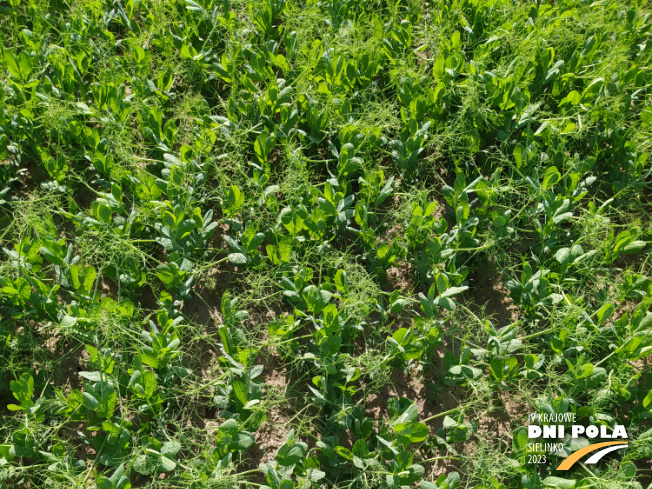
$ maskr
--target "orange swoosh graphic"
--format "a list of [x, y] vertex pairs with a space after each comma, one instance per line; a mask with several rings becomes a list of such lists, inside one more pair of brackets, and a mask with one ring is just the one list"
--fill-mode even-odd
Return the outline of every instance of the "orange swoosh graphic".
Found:
[[573, 464], [585, 455], [589, 453], [599, 449], [605, 447], [618, 444], [626, 446], [627, 442], [619, 441], [613, 441], [611, 442], [604, 442], [590, 445], [583, 448], [577, 451], [572, 454], [561, 463], [555, 470], [567, 470], [571, 468]]

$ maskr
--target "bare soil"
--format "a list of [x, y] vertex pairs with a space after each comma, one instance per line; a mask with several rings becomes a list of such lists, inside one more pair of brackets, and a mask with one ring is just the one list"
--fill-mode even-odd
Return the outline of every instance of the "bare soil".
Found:
[[462, 301], [477, 315], [482, 311], [496, 322], [499, 327], [505, 326], [515, 322], [519, 319], [519, 313], [518, 309], [509, 295], [509, 290], [506, 288], [501, 279], [501, 273], [491, 264], [487, 262], [486, 266], [481, 267], [471, 272], [468, 278], [469, 284], [469, 288], [462, 297]]

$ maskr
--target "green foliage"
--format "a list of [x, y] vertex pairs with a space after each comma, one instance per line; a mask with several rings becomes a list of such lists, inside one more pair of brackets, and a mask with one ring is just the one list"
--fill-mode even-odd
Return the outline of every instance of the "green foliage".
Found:
[[[652, 351], [650, 240], [651, 21], [645, 2], [435, 0], [431, 2], [227, 0], [53, 2], [8, 0], [1, 3], [0, 112], [0, 400], [0, 487], [132, 487], [402, 488], [534, 488], [643, 487], [650, 435], [644, 428], [652, 417], [648, 359]], [[563, 451], [535, 469], [526, 460], [525, 412], [575, 413], [580, 421], [628, 428], [630, 448], [588, 469], [580, 464], [564, 477], [552, 470], [563, 457], [589, 443], [588, 439], [563, 440]], [[459, 472], [433, 475], [450, 458]], [[494, 424], [514, 427], [513, 432], [494, 431]]]

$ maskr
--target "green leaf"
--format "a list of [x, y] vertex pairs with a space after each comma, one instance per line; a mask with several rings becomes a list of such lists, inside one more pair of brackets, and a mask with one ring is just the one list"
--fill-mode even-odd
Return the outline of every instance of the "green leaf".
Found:
[[627, 245], [626, 245], [622, 248], [621, 253], [627, 254], [630, 253], [635, 253], [641, 250], [646, 246], [645, 242], [640, 240], [636, 240]]
[[574, 90], [573, 89], [566, 97], [562, 99], [558, 105], [559, 108], [564, 108], [570, 106], [577, 106], [581, 101], [582, 97], [580, 93]]
[[344, 293], [348, 290], [348, 284], [346, 275], [345, 271], [340, 269], [336, 273], [334, 279], [335, 284], [338, 291]]
[[142, 347], [139, 351], [142, 363], [143, 363], [156, 369], [161, 366], [161, 362], [152, 348], [148, 347]]
[[415, 443], [420, 442], [426, 439], [429, 433], [428, 427], [422, 423], [414, 422], [412, 423], [400, 423], [393, 425], [394, 431], [401, 436], [408, 438], [410, 442]]
[[596, 313], [596, 316], [598, 321], [598, 325], [601, 325], [605, 323], [607, 319], [609, 319], [614, 312], [616, 308], [613, 304], [607, 303], [602, 306]]
[[[290, 439], [277, 451], [276, 460], [281, 466], [289, 466], [298, 464], [304, 457], [308, 449], [308, 445], [302, 442], [289, 443]], [[293, 431], [291, 431], [292, 436], [293, 438]]]
[[247, 264], [248, 260], [246, 256], [242, 253], [232, 253], [228, 255], [228, 257], [229, 261], [237, 265], [243, 265]]
[[32, 70], [32, 64], [31, 59], [29, 55], [26, 51], [22, 51], [18, 58], [18, 63], [20, 70], [20, 77], [23, 81], [27, 81]]
[[185, 0], [187, 4], [186, 9], [193, 11], [200, 12], [204, 12], [204, 9], [197, 3], [192, 0]]
[[398, 424], [403, 424], [415, 422], [418, 418], [418, 409], [417, 404], [413, 403], [394, 421], [393, 421], [391, 425], [392, 427]]
[[39, 251], [43, 256], [45, 258], [51, 263], [55, 265], [63, 266], [64, 264], [62, 259], [53, 252], [47, 248], [43, 247], [41, 247]]
[[168, 266], [164, 265], [158, 265], [156, 268], [156, 275], [164, 284], [169, 285], [175, 282], [177, 275], [173, 273]]
[[570, 249], [568, 248], [561, 248], [555, 253], [555, 257], [557, 261], [561, 264], [565, 263], [569, 260], [570, 256]]
[[10, 388], [14, 397], [20, 402], [23, 407], [30, 407], [34, 405], [32, 401], [34, 384], [34, 379], [29, 373], [25, 372], [21, 376], [17, 381], [10, 381]]
[[93, 208], [95, 216], [100, 220], [106, 223], [110, 223], [111, 221], [112, 212], [110, 208], [103, 204], [97, 202], [93, 202]]
[[4, 56], [5, 64], [11, 75], [18, 79], [22, 79], [20, 69], [17, 61], [14, 55], [11, 51], [4, 49]]
[[358, 439], [353, 446], [352, 453], [363, 460], [369, 453], [369, 446], [367, 442], [362, 439]]
[[153, 396], [157, 389], [157, 384], [156, 375], [152, 371], [147, 371], [142, 374], [141, 380], [141, 384], [144, 388], [145, 394], [148, 398]]
[[175, 469], [177, 465], [175, 461], [165, 456], [161, 456], [160, 459], [161, 467], [163, 472], [171, 471]]
[[501, 381], [504, 377], [504, 360], [497, 358], [493, 358], [490, 363], [490, 370], [492, 374], [497, 381]]
[[642, 402], [642, 405], [645, 409], [646, 408], [652, 403], [652, 388], [645, 397]]
[[282, 262], [287, 263], [290, 261], [291, 257], [292, 246], [291, 245], [292, 241], [289, 239], [284, 239], [280, 241], [278, 246], [279, 248], [281, 260]]
[[575, 372], [575, 376], [576, 380], [577, 380], [589, 377], [593, 374], [594, 369], [593, 364], [589, 363], [585, 363], [587, 364], [583, 364], [580, 368], [576, 368]]
[[647, 126], [652, 124], [652, 107], [645, 107], [641, 112], [640, 117], [642, 125]]
[[246, 450], [250, 446], [254, 444], [255, 440], [254, 435], [248, 432], [240, 432], [236, 442], [236, 446], [237, 450], [242, 451]]
[[181, 448], [181, 444], [176, 441], [170, 441], [168, 442], [164, 442], [160, 450], [160, 453], [168, 457], [173, 457], [179, 452]]
[[83, 401], [86, 408], [92, 411], [95, 411], [100, 405], [100, 403], [94, 396], [87, 392], [83, 392]]
[[459, 294], [465, 291], [470, 287], [467, 286], [463, 286], [459, 287], [451, 287], [445, 290], [439, 297], [444, 298]]
[[393, 187], [392, 187], [394, 180], [394, 176], [392, 176], [387, 182], [383, 188], [374, 202], [374, 206], [379, 206], [385, 201], [387, 197], [393, 193]]
[[350, 450], [346, 448], [341, 446], [336, 446], [335, 450], [338, 454], [347, 460], [353, 461], [353, 454]]
[[231, 185], [223, 202], [223, 206], [226, 216], [232, 216], [241, 208], [244, 203], [244, 195], [242, 191], [235, 185]]
[[553, 476], [549, 476], [542, 481], [545, 486], [561, 489], [574, 489], [576, 484], [576, 480], [572, 479], [565, 479]]
[[542, 184], [542, 188], [545, 190], [549, 188], [558, 183], [561, 179], [561, 175], [556, 167], [549, 167], [544, 174]]
[[98, 382], [102, 380], [102, 376], [101, 372], [97, 371], [82, 371], [77, 374], [81, 377], [92, 382]]
[[241, 381], [233, 381], [232, 385], [236, 398], [237, 402], [240, 406], [238, 410], [240, 411], [249, 401], [245, 384]]
[[135, 471], [141, 474], [146, 475], [153, 474], [156, 470], [157, 465], [157, 461], [152, 457], [144, 454], [137, 456], [132, 465], [132, 466]]

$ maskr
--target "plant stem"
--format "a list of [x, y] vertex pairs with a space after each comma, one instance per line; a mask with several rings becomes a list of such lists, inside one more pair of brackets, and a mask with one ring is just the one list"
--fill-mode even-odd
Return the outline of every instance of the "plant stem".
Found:
[[427, 418], [421, 421], [421, 423], [425, 423], [432, 420], [461, 410], [465, 410], [468, 406], [463, 406], [465, 407], [459, 407], [451, 409], [447, 411], [442, 412]]

